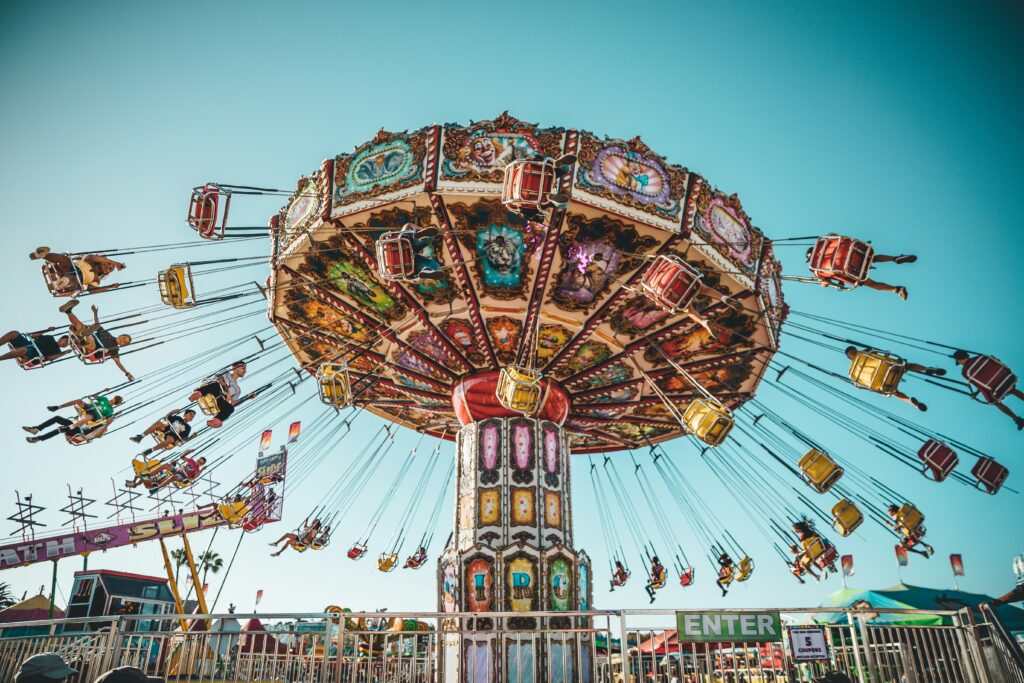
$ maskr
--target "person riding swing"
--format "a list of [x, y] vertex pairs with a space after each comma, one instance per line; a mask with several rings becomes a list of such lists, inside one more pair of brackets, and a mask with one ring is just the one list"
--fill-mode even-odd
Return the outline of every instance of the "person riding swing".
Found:
[[727, 552], [722, 552], [718, 558], [719, 570], [719, 575], [716, 583], [722, 591], [722, 597], [726, 596], [728, 592], [728, 588], [735, 578], [734, 562]]
[[276, 553], [272, 553], [270, 557], [276, 557], [283, 553], [287, 548], [293, 548], [299, 552], [305, 552], [305, 550], [313, 545], [320, 536], [322, 524], [319, 518], [314, 518], [311, 523], [308, 517], [304, 522], [300, 530], [296, 533], [286, 533], [277, 540], [267, 545], [275, 547], [283, 543]]
[[96, 306], [90, 307], [93, 313], [94, 323], [87, 325], [77, 318], [72, 311], [79, 303], [76, 298], [64, 304], [59, 308], [60, 312], [66, 314], [69, 320], [69, 332], [72, 347], [80, 358], [86, 363], [98, 363], [109, 359], [113, 360], [115, 364], [125, 375], [128, 381], [134, 381], [134, 377], [123, 365], [119, 357], [121, 348], [131, 343], [132, 339], [129, 335], [121, 335], [115, 336], [102, 327]]
[[660, 562], [658, 556], [654, 556], [650, 559], [652, 563], [651, 567], [649, 580], [645, 587], [645, 589], [650, 598], [650, 602], [654, 604], [655, 598], [655, 591], [661, 588], [665, 585], [666, 573], [666, 569]]
[[190, 423], [196, 415], [196, 411], [191, 409], [180, 411], [176, 409], [171, 411], [140, 434], [132, 436], [130, 440], [139, 444], [145, 436], [152, 436], [158, 441], [155, 445], [143, 451], [140, 455], [144, 457], [158, 451], [168, 450], [181, 444], [188, 440], [191, 435], [191, 427]]
[[210, 378], [190, 395], [189, 399], [199, 404], [204, 413], [212, 415], [206, 424], [212, 428], [219, 428], [233, 413], [239, 404], [256, 397], [256, 391], [243, 397], [239, 387], [238, 380], [245, 376], [247, 369], [245, 361], [237, 361], [229, 369]]
[[993, 356], [981, 355], [972, 355], [964, 350], [956, 350], [952, 357], [961, 368], [963, 376], [969, 384], [972, 396], [994, 405], [1002, 412], [1013, 419], [1018, 430], [1024, 430], [1024, 417], [1019, 416], [1003, 403], [1003, 399], [1011, 395], [1024, 400], [1024, 393], [1016, 387], [1016, 377], [1009, 368]]
[[[944, 369], [929, 367], [918, 363], [908, 362], [886, 355], [887, 361], [900, 363], [903, 367], [901, 372], [912, 372], [929, 376], [941, 377], [947, 373]], [[898, 378], [896, 385], [889, 391], [879, 391], [886, 395], [890, 395], [913, 406], [922, 412], [927, 411], [927, 406], [916, 398], [909, 396], [898, 389]], [[866, 354], [877, 354], [881, 353], [871, 349], [862, 352], [852, 345], [845, 348], [845, 355], [856, 365], [858, 359]], [[859, 386], [864, 386], [858, 381], [854, 382]]]
[[185, 452], [173, 462], [160, 464], [154, 468], [138, 472], [135, 478], [124, 483], [127, 488], [135, 488], [140, 485], [144, 485], [147, 490], [152, 491], [172, 485], [182, 487], [190, 485], [200, 476], [207, 461], [205, 457], [194, 458], [188, 457], [191, 450]]
[[[934, 553], [934, 548], [923, 541], [926, 531], [923, 524], [924, 516], [914, 507], [906, 503], [902, 508], [892, 503], [887, 509], [887, 513], [891, 520], [886, 522], [900, 537], [899, 545], [909, 552], [913, 552], [927, 558]], [[918, 544], [923, 546], [923, 550], [917, 548]]]
[[71, 352], [70, 339], [67, 335], [57, 337], [47, 334], [56, 330], [55, 326], [33, 333], [23, 333], [16, 331], [11, 331], [0, 337], [0, 344], [10, 344], [10, 351], [0, 355], [0, 360], [14, 359], [24, 369], [33, 369], [41, 367], [62, 357]]
[[425, 547], [421, 545], [417, 549], [414, 554], [407, 558], [404, 565], [404, 568], [417, 569], [421, 567], [426, 561], [427, 557], [427, 551]]
[[614, 564], [615, 566], [613, 574], [610, 583], [610, 592], [614, 592], [615, 588], [624, 586], [629, 578], [630, 574], [621, 561], [615, 560]]
[[106, 286], [101, 285], [102, 280], [111, 273], [122, 270], [126, 267], [124, 263], [97, 254], [74, 255], [55, 253], [48, 247], [41, 246], [29, 255], [30, 260], [44, 260], [44, 274], [49, 290], [56, 296], [72, 296], [82, 292], [99, 293], [118, 288], [118, 283]]
[[[59, 434], [63, 434], [67, 437], [89, 437], [84, 441], [90, 441], [102, 436], [110, 422], [114, 417], [114, 409], [123, 403], [122, 397], [114, 396], [108, 399], [101, 394], [87, 399], [76, 399], [60, 405], [48, 406], [49, 412], [55, 412], [63, 408], [75, 407], [78, 419], [73, 420], [56, 414], [47, 420], [35, 426], [24, 426], [23, 429], [33, 435], [25, 438], [30, 444], [47, 440]], [[54, 430], [42, 434], [38, 432], [57, 425]]]

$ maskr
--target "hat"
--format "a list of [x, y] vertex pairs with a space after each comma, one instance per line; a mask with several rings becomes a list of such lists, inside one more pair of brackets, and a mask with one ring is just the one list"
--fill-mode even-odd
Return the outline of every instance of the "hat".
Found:
[[33, 656], [23, 661], [15, 679], [23, 677], [42, 677], [57, 681], [78, 672], [67, 666], [62, 657], [55, 653], [41, 653]]
[[116, 668], [106, 672], [96, 679], [96, 683], [164, 683], [164, 679], [159, 677], [151, 677], [146, 675], [141, 669], [131, 666], [125, 666]]

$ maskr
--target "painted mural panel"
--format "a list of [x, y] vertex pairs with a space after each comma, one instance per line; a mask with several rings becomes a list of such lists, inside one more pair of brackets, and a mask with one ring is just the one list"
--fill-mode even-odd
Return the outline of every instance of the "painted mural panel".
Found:
[[456, 565], [453, 563], [448, 563], [443, 566], [441, 573], [442, 575], [442, 608], [444, 612], [453, 612], [458, 611], [457, 591], [458, 589], [458, 574]]
[[713, 189], [706, 183], [702, 183], [696, 197], [696, 209], [692, 227], [697, 237], [710, 244], [724, 257], [746, 275], [753, 276], [756, 272], [763, 244], [763, 237], [759, 230], [752, 226], [749, 218], [742, 208], [739, 198], [735, 195], [726, 195]]
[[568, 611], [571, 605], [572, 583], [571, 561], [567, 557], [557, 556], [548, 561], [548, 608], [552, 611]]
[[569, 311], [589, 310], [609, 291], [618, 278], [642, 265], [644, 255], [652, 251], [659, 242], [652, 237], [640, 234], [635, 227], [608, 217], [589, 219], [579, 214], [571, 214], [568, 219], [568, 228], [560, 242], [562, 263], [551, 298], [558, 307]]
[[502, 170], [510, 161], [532, 157], [537, 154], [553, 157], [560, 156], [563, 133], [562, 129], [539, 129], [533, 124], [520, 121], [505, 112], [491, 121], [481, 121], [467, 127], [445, 126], [442, 150], [441, 175], [443, 179], [466, 181], [502, 182]]
[[507, 593], [506, 606], [509, 611], [537, 611], [537, 560], [524, 553], [516, 553], [506, 560], [505, 564], [506, 568]]
[[544, 508], [545, 526], [549, 528], [556, 528], [560, 529], [562, 526], [562, 518], [561, 497], [558, 492], [550, 491], [544, 491]]
[[536, 509], [535, 494], [533, 488], [516, 488], [514, 487], [510, 489], [510, 515], [512, 524], [521, 526], [525, 525], [529, 526], [536, 525]]
[[373, 140], [361, 146], [352, 155], [341, 155], [336, 158], [335, 167], [333, 201], [333, 214], [338, 214], [340, 207], [358, 200], [369, 199], [423, 182], [423, 168], [429, 129], [423, 129], [412, 134], [380, 132]]
[[492, 489], [480, 489], [478, 496], [478, 520], [480, 526], [492, 526], [500, 523], [501, 513], [501, 509], [500, 490], [496, 488]]
[[321, 286], [334, 291], [353, 302], [357, 306], [391, 321], [399, 320], [406, 312], [405, 306], [391, 296], [377, 280], [375, 273], [371, 273], [363, 264], [350, 245], [339, 235], [333, 235], [325, 241], [317, 244], [317, 248], [306, 253], [304, 260], [297, 268], [298, 272]]
[[513, 482], [520, 484], [529, 484], [533, 482], [536, 457], [533, 423], [526, 419], [515, 419], [510, 421], [510, 429], [512, 442], [511, 477]]
[[479, 427], [478, 465], [479, 473], [478, 477], [481, 484], [487, 485], [497, 483], [500, 479], [502, 441], [501, 421], [495, 421], [482, 422]]
[[653, 215], [672, 220], [681, 219], [689, 172], [681, 167], [668, 165], [663, 157], [656, 154], [638, 138], [627, 141], [615, 140], [601, 141], [587, 133], [582, 133], [580, 137], [576, 185], [588, 193], [600, 196]]
[[477, 556], [466, 563], [465, 582], [467, 597], [467, 603], [469, 611], [490, 611], [492, 600], [493, 572], [493, 561], [488, 557]]
[[482, 289], [487, 295], [497, 299], [508, 300], [520, 298], [530, 283], [531, 265], [529, 258], [533, 251], [524, 237], [526, 223], [523, 218], [506, 210], [499, 200], [482, 200], [470, 205], [456, 203], [449, 205], [449, 211], [460, 241], [469, 252], [473, 262], [471, 266], [481, 284]]

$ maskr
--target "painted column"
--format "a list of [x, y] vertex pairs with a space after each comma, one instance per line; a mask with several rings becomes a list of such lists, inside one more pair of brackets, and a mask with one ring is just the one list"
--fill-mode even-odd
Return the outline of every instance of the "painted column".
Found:
[[[456, 413], [467, 418], [457, 437], [456, 513], [453, 543], [439, 558], [439, 611], [490, 612], [573, 611], [591, 608], [590, 562], [585, 553], [574, 549], [569, 494], [569, 454], [565, 432], [559, 421], [544, 418], [559, 418], [564, 392], [552, 382], [545, 394], [545, 403], [535, 419], [498, 409], [480, 410], [472, 391], [455, 391]], [[444, 681], [592, 681], [593, 643], [579, 636], [560, 632], [573, 627], [573, 618], [549, 617], [543, 620], [528, 616], [499, 619], [483, 617], [463, 621], [460, 635], [445, 636]], [[479, 385], [479, 397], [489, 396]]]

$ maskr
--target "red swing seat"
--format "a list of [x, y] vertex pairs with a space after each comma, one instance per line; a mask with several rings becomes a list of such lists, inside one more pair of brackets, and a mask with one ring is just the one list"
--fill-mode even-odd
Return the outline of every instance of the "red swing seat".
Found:
[[976, 487], [992, 495], [998, 493], [1008, 476], [1009, 471], [1006, 467], [991, 458], [982, 456], [978, 459], [971, 471], [972, 475], [976, 478]]
[[689, 307], [701, 288], [701, 272], [678, 256], [671, 254], [664, 254], [656, 257], [643, 273], [641, 280], [642, 289], [646, 295], [671, 314]]
[[873, 261], [874, 253], [873, 248], [870, 244], [855, 239], [834, 234], [818, 237], [809, 260], [809, 269], [822, 282], [839, 289], [854, 288], [862, 283], [867, 277]]
[[922, 471], [925, 476], [937, 482], [945, 480], [958, 464], [959, 460], [956, 452], [947, 445], [934, 439], [929, 439], [922, 445], [917, 454], [925, 466]]
[[693, 585], [695, 578], [695, 568], [691, 566], [686, 568], [680, 574], [679, 581], [680, 587], [687, 587]]
[[356, 560], [360, 559], [367, 551], [366, 545], [354, 544], [347, 552], [347, 556], [349, 559]]
[[502, 203], [509, 209], [518, 213], [523, 207], [540, 211], [548, 207], [550, 196], [555, 189], [556, 171], [553, 159], [522, 159], [510, 162], [504, 169], [504, 179], [502, 191]]
[[978, 356], [968, 361], [963, 369], [963, 375], [976, 391], [982, 395], [987, 402], [999, 402], [1015, 388], [1017, 380], [1015, 375], [1010, 368], [997, 359], [991, 356]]
[[408, 230], [385, 232], [376, 241], [376, 254], [379, 274], [386, 280], [393, 281], [410, 281], [415, 280], [415, 257], [412, 242], [413, 232]]
[[[196, 230], [202, 239], [219, 240], [224, 238], [231, 198], [231, 193], [214, 184], [207, 184], [192, 189], [187, 220], [189, 225]], [[223, 208], [220, 200], [224, 196]]]

